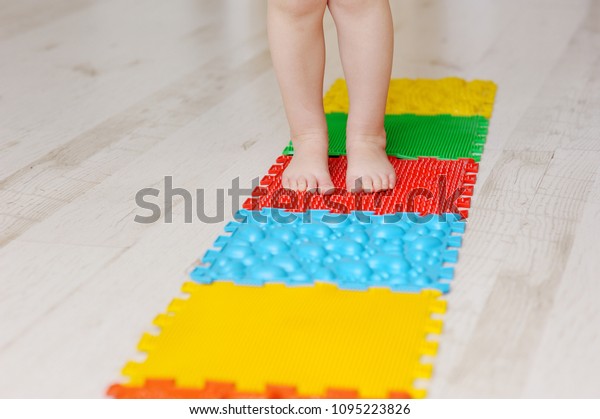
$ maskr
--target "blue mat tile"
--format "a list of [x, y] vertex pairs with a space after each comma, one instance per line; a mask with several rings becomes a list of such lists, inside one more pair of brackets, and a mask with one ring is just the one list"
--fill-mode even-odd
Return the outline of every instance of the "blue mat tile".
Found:
[[420, 216], [414, 213], [399, 213], [392, 215], [376, 215], [366, 212], [354, 212], [350, 214], [333, 214], [327, 211], [310, 211], [302, 213], [293, 213], [277, 209], [264, 209], [260, 211], [241, 210], [236, 216], [236, 221], [228, 224], [225, 229], [231, 235], [219, 237], [214, 244], [215, 249], [207, 251], [200, 265], [191, 272], [192, 279], [203, 284], [223, 279], [240, 284], [262, 285], [266, 282], [281, 282], [291, 285], [308, 285], [317, 281], [332, 282], [344, 289], [362, 290], [372, 287], [387, 287], [395, 291], [419, 291], [423, 289], [434, 289], [449, 292], [449, 282], [455, 273], [452, 266], [457, 260], [465, 225], [458, 215], [451, 214]]

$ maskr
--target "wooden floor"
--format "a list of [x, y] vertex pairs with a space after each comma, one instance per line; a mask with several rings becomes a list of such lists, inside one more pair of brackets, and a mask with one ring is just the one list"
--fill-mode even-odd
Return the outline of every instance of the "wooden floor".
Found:
[[[135, 356], [135, 345], [152, 320], [178, 292], [189, 266], [209, 247], [224, 224], [184, 223], [181, 199], [173, 208], [175, 223], [137, 224], [133, 216], [148, 214], [134, 204], [136, 191], [148, 187], [163, 189], [163, 177], [171, 174], [176, 187], [206, 190], [208, 214], [216, 212], [216, 189], [229, 187], [236, 176], [244, 185], [264, 173], [286, 143], [287, 128], [271, 66], [265, 31], [265, 2], [261, 0], [0, 0], [0, 397], [102, 397], [106, 386], [117, 378], [124, 361]], [[395, 77], [433, 78], [454, 76], [495, 80], [500, 88], [453, 290], [434, 377], [429, 386], [431, 397], [600, 397], [600, 69], [600, 0], [392, 0], [396, 26]], [[337, 54], [335, 29], [327, 16], [328, 63], [326, 85], [343, 74]]]

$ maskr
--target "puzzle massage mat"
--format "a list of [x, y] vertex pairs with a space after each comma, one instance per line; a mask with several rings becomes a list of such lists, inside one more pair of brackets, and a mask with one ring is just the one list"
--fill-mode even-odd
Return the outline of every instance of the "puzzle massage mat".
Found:
[[346, 188], [346, 177], [347, 158], [343, 156], [329, 159], [329, 168], [336, 191], [331, 195], [326, 195], [292, 191], [284, 189], [281, 182], [281, 175], [290, 162], [292, 156], [280, 156], [246, 202], [243, 207], [250, 210], [259, 210], [265, 208], [279, 208], [297, 212], [301, 212], [311, 209], [323, 209], [338, 213], [348, 213], [355, 210], [372, 211], [378, 214], [391, 214], [401, 212], [416, 212], [422, 214], [458, 213], [466, 219], [479, 165], [470, 159], [448, 160], [443, 161], [431, 158], [422, 158], [415, 160], [404, 160], [388, 157], [395, 169], [398, 181], [394, 190], [383, 193], [349, 193]]
[[193, 389], [200, 395], [229, 388], [227, 395], [244, 394], [261, 395], [278, 388], [305, 397], [324, 397], [328, 395], [352, 393], [364, 398], [387, 398], [395, 394], [422, 397], [425, 391], [413, 387], [414, 379], [430, 377], [432, 365], [421, 363], [421, 355], [435, 355], [437, 343], [428, 339], [428, 335], [441, 333], [441, 320], [432, 319], [432, 314], [445, 312], [445, 302], [439, 299], [439, 292], [399, 293], [384, 289], [361, 291], [340, 290], [334, 285], [320, 283], [302, 287], [288, 287], [282, 284], [267, 284], [261, 287], [235, 285], [228, 282], [218, 282], [210, 285], [184, 284], [183, 291], [189, 294], [189, 298], [172, 302], [167, 313], [157, 317], [154, 323], [162, 330], [156, 336], [145, 334], [139, 345], [140, 350], [148, 354], [142, 363], [128, 363], [123, 371], [130, 381], [111, 390], [114, 395], [132, 393], [140, 396], [158, 380], [175, 379], [177, 389]]
[[399, 214], [379, 216], [357, 212], [350, 214], [333, 214], [327, 211], [313, 211], [297, 214], [270, 209], [259, 212], [240, 211], [237, 221], [229, 223], [225, 229], [231, 236], [220, 236], [214, 245], [218, 250], [209, 250], [202, 259], [203, 264], [192, 271], [191, 276], [196, 282], [207, 283], [220, 280], [231, 280], [238, 284], [262, 285], [268, 282], [280, 282], [290, 285], [309, 285], [319, 280], [336, 283], [342, 289], [364, 290], [370, 287], [386, 287], [396, 291], [419, 291], [423, 289], [436, 289], [443, 292], [449, 292], [449, 283], [455, 271], [448, 264], [456, 262], [465, 224], [452, 215], [422, 217], [415, 214]]
[[184, 284], [185, 299], [177, 299], [154, 322], [161, 332], [142, 336], [138, 349], [146, 354], [145, 361], [128, 363], [123, 371], [128, 381], [110, 387], [107, 394], [116, 398], [389, 398], [425, 397], [425, 390], [414, 383], [418, 379], [429, 378], [433, 367], [421, 359], [436, 354], [437, 342], [431, 338], [441, 332], [445, 302], [440, 298], [449, 288], [465, 224], [494, 99], [496, 87], [492, 82], [448, 78], [439, 80], [391, 80], [386, 119], [389, 157], [397, 173], [397, 186], [391, 191], [373, 194], [345, 192], [345, 125], [349, 108], [346, 82], [338, 80], [323, 98], [331, 139], [329, 165], [336, 191], [329, 196], [283, 190], [280, 176], [293, 157], [280, 156], [235, 218], [190, 274], [194, 282]]
[[[447, 78], [438, 80], [424, 80], [396, 79], [391, 81], [386, 110], [385, 122], [387, 137], [387, 154], [402, 158], [433, 157], [444, 159], [472, 158], [476, 161], [480, 160], [488, 129], [488, 121], [491, 115], [496, 89], [495, 83], [485, 81], [473, 81], [469, 82], [456, 78]], [[349, 108], [348, 92], [345, 81], [340, 79], [334, 83], [325, 96], [324, 103], [330, 138], [329, 154], [337, 156], [345, 154], [346, 121]], [[291, 142], [283, 151], [284, 155], [294, 154]]]

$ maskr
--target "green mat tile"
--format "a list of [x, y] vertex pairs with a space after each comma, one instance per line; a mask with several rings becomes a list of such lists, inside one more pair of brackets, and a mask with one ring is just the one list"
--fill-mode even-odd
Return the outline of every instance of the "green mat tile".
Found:
[[[406, 114], [385, 116], [385, 126], [387, 134], [387, 154], [402, 158], [433, 157], [444, 159], [472, 158], [476, 161], [480, 160], [488, 129], [488, 119], [481, 116], [473, 116], [465, 117], [446, 115], [434, 115], [430, 116]], [[347, 114], [341, 113], [326, 114], [330, 137], [329, 154], [335, 156], [346, 154], [346, 130]], [[293, 147], [291, 143], [284, 149], [283, 154], [288, 155], [293, 154]]]

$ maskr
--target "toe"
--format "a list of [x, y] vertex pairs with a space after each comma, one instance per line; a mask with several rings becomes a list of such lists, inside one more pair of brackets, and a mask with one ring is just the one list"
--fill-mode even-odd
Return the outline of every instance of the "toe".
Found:
[[371, 178], [372, 180], [373, 188], [373, 192], [377, 192], [382, 190], [382, 180], [381, 176], [377, 175], [376, 175]]
[[324, 195], [330, 195], [334, 193], [335, 191], [335, 187], [332, 185], [334, 184], [325, 184], [319, 186], [319, 193], [323, 194]]
[[298, 190], [298, 186], [297, 183], [296, 178], [291, 177], [289, 178], [288, 179], [288, 189], [295, 191]]
[[317, 183], [317, 178], [314, 176], [308, 176], [306, 177], [307, 185], [306, 190], [312, 192], [316, 192], [318, 184]]
[[389, 187], [390, 189], [394, 189], [396, 185], [396, 179], [397, 181], [396, 174], [394, 173], [389, 175], [388, 174], [389, 183]]
[[346, 182], [346, 186], [348, 191], [351, 192], [360, 192], [362, 189], [362, 185], [361, 178], [354, 176], [348, 176]]
[[381, 177], [380, 175], [381, 181], [381, 189], [384, 190], [388, 190], [389, 188], [389, 179], [387, 175], [382, 175]]
[[334, 186], [329, 176], [320, 176], [322, 177], [317, 177], [317, 180], [319, 193], [328, 195], [329, 194], [333, 193], [334, 189]]
[[304, 176], [299, 176], [296, 183], [297, 183], [297, 190], [300, 191], [305, 191], [307, 188], [307, 182]]
[[283, 177], [282, 175], [282, 187], [285, 189], [290, 189], [290, 182], [288, 177], [284, 175]]
[[374, 187], [373, 183], [373, 179], [369, 176], [363, 176], [361, 180], [362, 180], [362, 190], [368, 193], [373, 192]]

